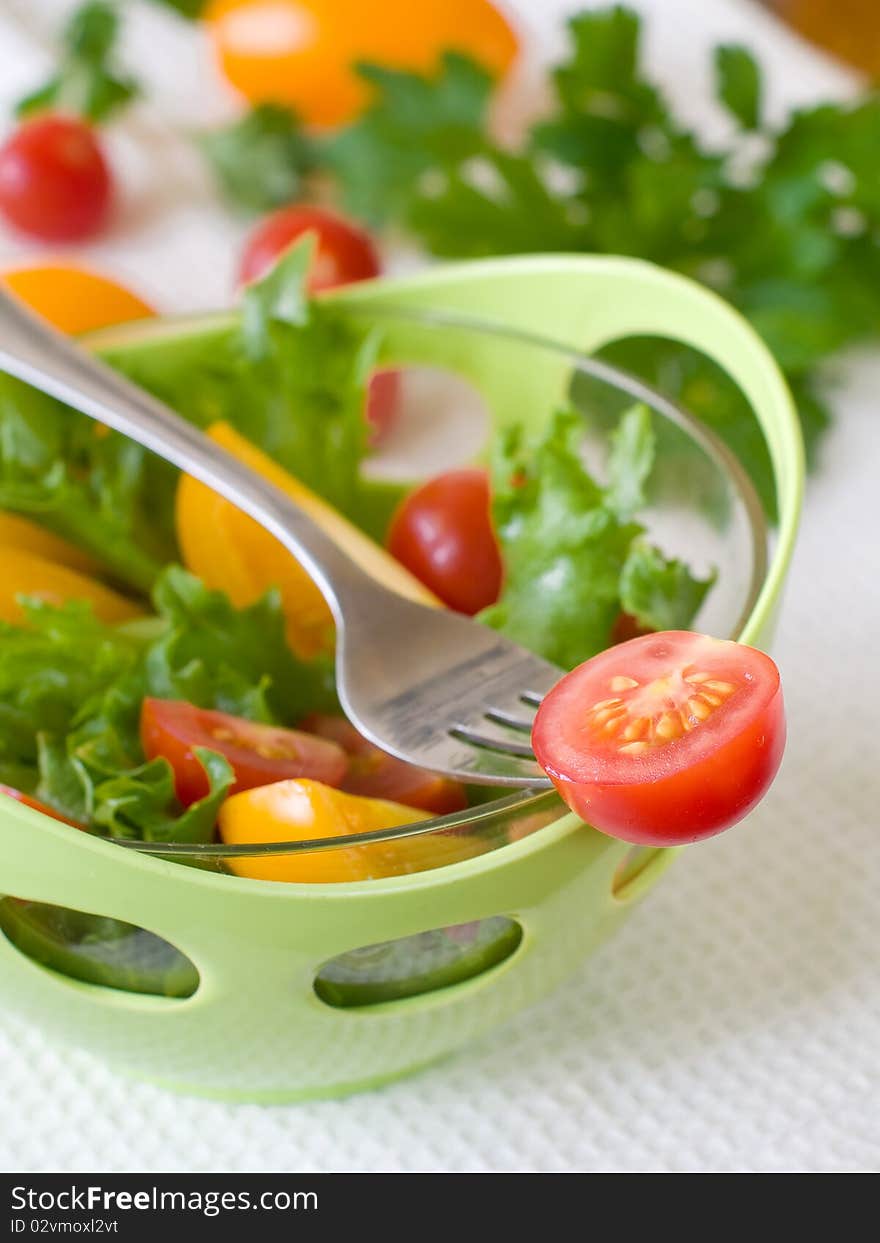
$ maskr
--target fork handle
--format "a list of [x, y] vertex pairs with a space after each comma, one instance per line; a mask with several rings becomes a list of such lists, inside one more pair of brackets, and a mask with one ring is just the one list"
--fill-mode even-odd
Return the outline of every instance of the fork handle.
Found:
[[167, 406], [89, 354], [35, 316], [8, 293], [0, 289], [0, 369], [125, 435], [213, 489], [262, 525], [292, 553], [319, 586], [338, 626], [342, 627], [346, 601], [383, 590], [313, 519], [278, 490], [213, 442]]

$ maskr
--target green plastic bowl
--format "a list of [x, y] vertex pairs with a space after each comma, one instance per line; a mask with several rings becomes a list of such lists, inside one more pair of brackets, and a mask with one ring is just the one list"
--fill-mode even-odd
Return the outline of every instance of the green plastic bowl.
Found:
[[[631, 848], [584, 825], [552, 794], [508, 794], [456, 816], [397, 831], [403, 874], [359, 883], [289, 884], [227, 875], [228, 856], [351, 847], [359, 840], [239, 849], [195, 848], [202, 868], [143, 849], [79, 833], [9, 799], [0, 817], [0, 994], [6, 1007], [125, 1071], [189, 1092], [231, 1099], [278, 1101], [349, 1092], [380, 1084], [440, 1058], [537, 1000], [569, 975], [652, 885], [676, 852]], [[551, 255], [436, 268], [413, 278], [365, 284], [329, 295], [347, 315], [376, 322], [384, 364], [428, 368], [462, 377], [478, 390], [496, 424], [517, 420], [537, 428], [559, 403], [572, 402], [584, 410], [601, 466], [602, 432], [633, 396], [578, 365], [578, 358], [627, 337], [659, 336], [689, 344], [717, 362], [744, 392], [766, 438], [775, 478], [779, 523], [771, 558], [766, 559], [766, 533], [748, 487], [725, 454], [657, 402], [662, 471], [647, 521], [668, 551], [720, 565], [720, 580], [696, 622], [699, 628], [768, 646], [796, 532], [803, 484], [803, 457], [797, 419], [782, 377], [762, 342], [735, 312], [701, 286], [642, 263], [622, 259]], [[181, 323], [153, 321], [126, 333], [126, 351], [148, 351], [170, 334], [222, 332], [228, 315]], [[112, 338], [94, 344], [113, 359]]]

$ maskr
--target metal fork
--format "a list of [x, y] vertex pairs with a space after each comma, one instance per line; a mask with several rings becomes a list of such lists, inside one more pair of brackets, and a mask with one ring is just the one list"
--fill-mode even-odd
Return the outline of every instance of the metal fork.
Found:
[[310, 573], [325, 597], [337, 627], [336, 674], [339, 699], [351, 722], [373, 743], [401, 759], [464, 781], [502, 786], [540, 788], [551, 784], [534, 759], [529, 741], [534, 712], [544, 693], [561, 677], [562, 671], [484, 626], [458, 614], [411, 601], [380, 585], [351, 559], [318, 524], [275, 487], [260, 478], [169, 408], [38, 320], [9, 295], [0, 290], [0, 369], [129, 437], [224, 496], [274, 535]]

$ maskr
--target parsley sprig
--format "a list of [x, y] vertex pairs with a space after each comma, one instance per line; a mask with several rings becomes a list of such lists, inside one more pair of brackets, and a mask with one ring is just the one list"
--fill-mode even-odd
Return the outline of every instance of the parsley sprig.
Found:
[[16, 109], [17, 115], [24, 116], [50, 108], [75, 114], [94, 122], [105, 120], [139, 94], [139, 87], [133, 78], [115, 68], [113, 61], [119, 29], [119, 16], [115, 7], [104, 0], [90, 0], [72, 14], [64, 30], [58, 70], [46, 83], [20, 100]]
[[[620, 253], [649, 259], [706, 283], [743, 311], [776, 355], [795, 393], [811, 458], [829, 417], [821, 364], [841, 350], [880, 334], [880, 94], [870, 93], [854, 103], [825, 104], [796, 111], [778, 128], [766, 119], [761, 68], [747, 48], [726, 45], [715, 50], [717, 98], [732, 120], [729, 143], [710, 147], [680, 119], [641, 66], [641, 19], [630, 9], [617, 5], [576, 15], [568, 23], [569, 53], [551, 74], [552, 107], [514, 150], [493, 138], [490, 121], [491, 79], [477, 64], [449, 52], [435, 74], [426, 76], [371, 66], [362, 69], [374, 89], [373, 103], [358, 120], [334, 136], [309, 138], [311, 165], [332, 178], [341, 205], [374, 227], [404, 229], [436, 256], [461, 258], [529, 251], [574, 251]], [[710, 421], [741, 457], [773, 512], [772, 476], [763, 438], [741, 394], [716, 366], [693, 352], [667, 342], [641, 341], [620, 344], [608, 352], [617, 362], [641, 373]], [[260, 196], [252, 180], [248, 188], [252, 206]]]

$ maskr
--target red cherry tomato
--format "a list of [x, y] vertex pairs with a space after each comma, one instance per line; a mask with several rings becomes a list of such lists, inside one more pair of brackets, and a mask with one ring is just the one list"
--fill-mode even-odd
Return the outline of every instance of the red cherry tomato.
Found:
[[146, 698], [143, 703], [141, 717], [141, 741], [148, 760], [160, 755], [168, 760], [174, 771], [176, 794], [181, 803], [188, 805], [204, 797], [209, 791], [208, 779], [192, 748], [206, 748], [224, 755], [234, 769], [235, 779], [230, 794], [292, 778], [308, 777], [333, 787], [340, 784], [348, 768], [348, 760], [342, 748], [333, 742], [297, 731], [256, 723], [221, 712], [198, 708], [186, 702]]
[[567, 675], [544, 697], [531, 735], [536, 756], [567, 804], [585, 821], [605, 833], [639, 845], [671, 846], [699, 840], [724, 830], [743, 818], [762, 798], [779, 769], [785, 742], [785, 716], [778, 669], [769, 657], [753, 648], [686, 632], [667, 632], [633, 639], [601, 653]]
[[246, 284], [264, 275], [273, 265], [281, 253], [300, 237], [310, 232], [316, 234], [316, 251], [307, 283], [311, 293], [374, 277], [380, 274], [380, 260], [372, 239], [366, 232], [353, 223], [323, 208], [306, 205], [293, 205], [277, 210], [262, 220], [248, 240], [242, 258], [239, 273], [240, 283]]
[[83, 826], [62, 815], [50, 807], [17, 789], [0, 783], [0, 793], [16, 800], [50, 817], [75, 828], [82, 829]]
[[112, 195], [111, 174], [93, 129], [77, 118], [57, 115], [41, 115], [23, 123], [0, 149], [0, 211], [11, 223], [24, 232], [48, 241], [63, 242], [83, 240], [99, 232], [108, 216]]
[[317, 713], [309, 716], [301, 725], [308, 732], [333, 741], [343, 748], [349, 756], [349, 769], [340, 787], [346, 792], [373, 799], [385, 800], [443, 815], [462, 810], [466, 805], [465, 791], [460, 783], [427, 770], [404, 762], [384, 752], [364, 738], [344, 717]]
[[[257, 227], [246, 244], [239, 270], [239, 283], [246, 284], [262, 277], [290, 245], [309, 232], [316, 234], [316, 248], [312, 267], [307, 280], [307, 288], [312, 294], [342, 285], [376, 277], [381, 271], [379, 255], [369, 234], [341, 216], [318, 207], [291, 205], [268, 215]], [[372, 379], [369, 386], [366, 413], [374, 444], [379, 443], [393, 422], [399, 400], [399, 375], [393, 371], [380, 371]]]
[[486, 471], [478, 468], [465, 468], [448, 471], [426, 482], [405, 498], [393, 517], [388, 538], [388, 548], [396, 558], [451, 608], [472, 615], [496, 601], [501, 590], [502, 564], [498, 543], [491, 524], [489, 479]]

